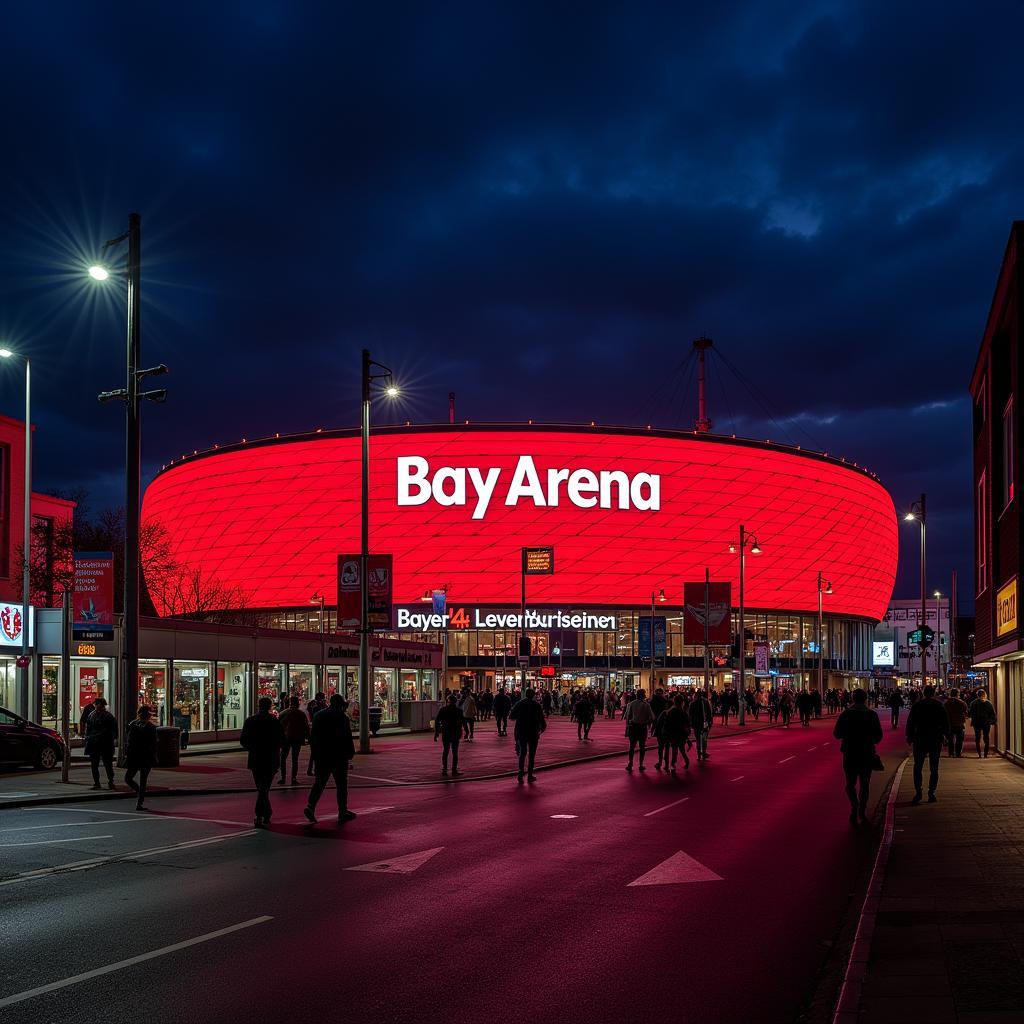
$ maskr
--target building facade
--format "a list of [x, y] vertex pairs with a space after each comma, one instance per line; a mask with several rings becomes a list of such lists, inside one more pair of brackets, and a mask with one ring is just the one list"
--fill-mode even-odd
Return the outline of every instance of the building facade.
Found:
[[997, 713], [996, 744], [1005, 755], [1024, 763], [1024, 622], [1019, 613], [1023, 523], [1016, 484], [1021, 474], [1021, 437], [1019, 408], [1021, 384], [1022, 321], [1024, 221], [1012, 225], [970, 385], [972, 403], [975, 623], [975, 666], [989, 670]]
[[[910, 641], [910, 635], [921, 626], [922, 610], [920, 599], [894, 599], [890, 603], [883, 619], [874, 629], [873, 662], [875, 680], [891, 685], [918, 687], [922, 685], [920, 646]], [[952, 656], [954, 639], [950, 630], [950, 600], [943, 598], [929, 598], [926, 603], [926, 625], [934, 631], [935, 640], [925, 653], [926, 681], [941, 686], [949, 683], [953, 670]]]

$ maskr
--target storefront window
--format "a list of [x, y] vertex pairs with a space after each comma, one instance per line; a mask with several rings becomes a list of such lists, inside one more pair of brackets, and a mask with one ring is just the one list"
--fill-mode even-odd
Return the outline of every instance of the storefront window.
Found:
[[316, 677], [314, 665], [289, 665], [289, 687], [290, 695], [299, 697], [300, 705], [304, 707], [315, 696]]
[[42, 661], [43, 671], [41, 686], [40, 720], [42, 725], [60, 731], [61, 727], [60, 687], [59, 683], [60, 669], [60, 659], [55, 657], [44, 657]]
[[433, 669], [425, 669], [421, 671], [420, 690], [420, 700], [437, 700], [437, 671]]
[[172, 723], [186, 733], [212, 730], [210, 711], [212, 700], [212, 664], [208, 662], [174, 661], [173, 668]]
[[382, 721], [386, 723], [395, 723], [398, 719], [397, 703], [395, 691], [395, 670], [387, 668], [374, 667], [373, 672], [373, 703], [383, 709]]
[[221, 730], [240, 730], [249, 714], [250, 664], [246, 662], [218, 662], [216, 669], [215, 705], [216, 709], [216, 729]]
[[18, 712], [21, 710], [19, 706], [15, 663], [13, 658], [0, 658], [0, 705], [12, 711]]
[[325, 674], [325, 694], [328, 699], [335, 693], [341, 692], [341, 680], [344, 669], [338, 666], [327, 666]]
[[76, 721], [80, 721], [82, 710], [97, 698], [102, 696], [113, 705], [107, 710], [117, 710], [113, 707], [114, 697], [111, 682], [111, 666], [108, 660], [75, 659], [72, 662], [72, 714]]
[[400, 696], [403, 701], [414, 701], [418, 699], [418, 670], [412, 669], [402, 669], [400, 672]]
[[285, 691], [284, 682], [285, 665], [281, 664], [267, 663], [260, 663], [258, 667], [257, 690], [257, 699], [268, 697], [274, 702], [275, 709], [279, 705], [281, 694]]
[[162, 726], [168, 724], [166, 712], [167, 680], [167, 662], [163, 660], [145, 660], [139, 659], [138, 666], [139, 706], [147, 705], [154, 710], [156, 723]]

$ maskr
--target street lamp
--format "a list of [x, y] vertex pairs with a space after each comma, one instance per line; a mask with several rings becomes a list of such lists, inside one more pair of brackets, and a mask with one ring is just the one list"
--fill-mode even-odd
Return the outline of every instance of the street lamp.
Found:
[[[372, 393], [375, 387], [391, 398], [397, 397], [400, 392], [393, 379], [392, 371], [384, 365], [371, 360], [369, 351], [363, 348], [361, 356], [362, 414], [361, 434], [362, 438], [361, 476], [361, 532], [360, 577], [361, 601], [359, 661], [359, 752], [365, 754], [370, 752], [370, 739], [369, 712], [370, 690], [368, 641], [370, 629], [368, 619], [369, 495], [369, 455], [370, 405]], [[375, 386], [375, 381], [385, 381]]]
[[319, 604], [319, 630], [322, 635], [325, 631], [325, 598], [322, 593], [316, 592], [310, 598], [310, 604]]
[[[165, 389], [140, 392], [139, 385], [147, 377], [167, 374], [168, 368], [163, 364], [140, 370], [141, 217], [136, 213], [130, 213], [127, 231], [104, 243], [103, 253], [127, 240], [128, 245], [126, 272], [127, 319], [126, 384], [124, 388], [103, 392], [98, 397], [100, 402], [122, 401], [126, 408], [124, 585], [123, 634], [123, 660], [119, 683], [120, 698], [118, 708], [120, 731], [119, 759], [123, 761], [126, 726], [137, 715], [139, 638], [141, 433], [140, 400], [164, 403], [167, 393]], [[109, 269], [101, 262], [88, 268], [89, 277], [98, 282], [106, 282], [111, 276]]]
[[[23, 559], [23, 601], [22, 652], [18, 667], [19, 681], [18, 689], [21, 712], [26, 718], [30, 718], [29, 701], [29, 626], [31, 618], [30, 602], [31, 511], [32, 468], [31, 419], [31, 385], [30, 358], [22, 356], [7, 348], [0, 348], [0, 359], [23, 359], [25, 366], [25, 456]], [[66, 679], [64, 685], [69, 685]]]
[[651, 654], [650, 687], [650, 694], [653, 696], [655, 685], [655, 655], [656, 651], [655, 642], [655, 601], [664, 603], [667, 599], [664, 588], [660, 588], [657, 593], [652, 590], [651, 599], [651, 619], [650, 632]]
[[936, 603], [936, 619], [935, 642], [936, 664], [936, 685], [943, 686], [941, 647], [942, 632], [941, 631], [941, 602], [942, 594], [937, 588], [933, 593]]
[[922, 493], [918, 502], [912, 503], [910, 510], [904, 515], [904, 521], [910, 522], [917, 521], [920, 526], [920, 582], [921, 604], [921, 625], [922, 631], [920, 649], [921, 659], [922, 689], [926, 683], [926, 670], [927, 646], [924, 642], [924, 630], [927, 624], [926, 605], [926, 495]]
[[748, 547], [752, 555], [760, 555], [761, 549], [756, 537], [747, 533], [745, 526], [741, 524], [739, 528], [739, 544], [729, 544], [730, 552], [739, 554], [739, 670], [738, 707], [738, 724], [742, 727], [745, 723], [745, 699], [746, 695], [745, 676], [745, 607], [744, 600], [746, 551]]
[[817, 574], [818, 618], [817, 626], [818, 670], [818, 692], [823, 704], [825, 695], [824, 686], [823, 657], [823, 595], [833, 595], [833, 587], [831, 581], [824, 579], [820, 569]]

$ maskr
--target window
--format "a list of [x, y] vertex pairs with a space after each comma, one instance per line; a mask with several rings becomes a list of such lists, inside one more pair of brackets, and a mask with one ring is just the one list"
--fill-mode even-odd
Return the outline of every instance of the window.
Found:
[[985, 424], [986, 416], [986, 406], [987, 376], [982, 376], [975, 399], [973, 410], [973, 417], [974, 435], [976, 439], [979, 436]]
[[1007, 403], [1003, 413], [1002, 422], [1002, 507], [1005, 508], [1014, 498], [1014, 432], [1013, 397], [1011, 396]]
[[977, 584], [976, 593], [981, 594], [987, 586], [987, 528], [986, 475], [984, 471], [980, 476], [977, 487], [975, 516], [977, 536]]

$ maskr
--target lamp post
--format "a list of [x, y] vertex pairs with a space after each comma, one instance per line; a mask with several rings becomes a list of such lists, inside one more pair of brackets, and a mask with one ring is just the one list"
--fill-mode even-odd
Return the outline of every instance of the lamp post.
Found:
[[319, 632], [324, 635], [325, 629], [325, 598], [322, 593], [316, 592], [310, 597], [310, 604], [319, 604]]
[[[359, 753], [370, 753], [370, 719], [369, 712], [370, 690], [368, 644], [370, 629], [368, 621], [369, 493], [369, 456], [370, 402], [375, 387], [390, 397], [396, 397], [400, 392], [394, 383], [392, 371], [387, 367], [370, 359], [370, 351], [363, 349], [361, 355], [362, 414], [361, 431], [362, 442], [361, 469], [361, 537], [360, 570], [361, 609], [360, 618], [359, 673]], [[385, 382], [375, 385], [375, 381]]]
[[[921, 605], [921, 627], [923, 631], [926, 627], [926, 510], [926, 495], [922, 493], [918, 502], [912, 503], [910, 510], [904, 515], [904, 521], [917, 521], [920, 526], [920, 583]], [[922, 632], [922, 643], [920, 644], [922, 688], [926, 685], [927, 655], [927, 645], [923, 642], [924, 636]]]
[[744, 524], [739, 525], [739, 544], [730, 544], [729, 551], [739, 554], [739, 648], [738, 723], [741, 726], [745, 725], [745, 698], [746, 694], [745, 677], [745, 565], [746, 551], [749, 546], [751, 554], [757, 555], [762, 552], [756, 537], [747, 533]]
[[831, 581], [824, 579], [820, 569], [817, 574], [818, 619], [817, 624], [818, 672], [817, 689], [823, 704], [825, 695], [824, 686], [823, 643], [823, 595], [832, 595], [833, 589]]
[[655, 601], [664, 603], [667, 599], [664, 588], [659, 588], [657, 593], [652, 590], [651, 599], [651, 620], [650, 631], [651, 653], [650, 688], [650, 695], [653, 696], [655, 685], [655, 664], [656, 656], [655, 633]]
[[942, 596], [940, 591], [937, 588], [933, 593], [936, 605], [936, 620], [935, 641], [936, 663], [936, 685], [941, 687], [943, 683], [941, 644], [942, 635], [941, 630], [941, 600]]
[[[124, 585], [123, 594], [123, 661], [120, 675], [118, 711], [121, 730], [119, 760], [123, 761], [125, 731], [129, 722], [136, 717], [138, 701], [138, 654], [139, 648], [140, 528], [141, 427], [140, 400], [162, 403], [166, 400], [166, 389], [141, 392], [138, 387], [145, 378], [169, 372], [164, 364], [140, 370], [141, 217], [138, 213], [130, 213], [127, 231], [103, 244], [103, 253], [124, 241], [128, 243], [126, 271], [127, 301], [126, 387], [105, 392], [98, 396], [100, 403], [115, 400], [125, 402], [126, 412]], [[106, 282], [111, 276], [108, 268], [101, 262], [89, 267], [89, 277], [98, 282]]]
[[[26, 356], [19, 356], [9, 348], [0, 348], [0, 359], [23, 359], [25, 366], [25, 385], [24, 512], [22, 586], [23, 612], [21, 656], [18, 669], [19, 683], [18, 687], [20, 710], [26, 719], [30, 717], [29, 700], [30, 671], [29, 666], [29, 630], [31, 617], [30, 570], [31, 548], [31, 501], [32, 479], [31, 408], [31, 382], [30, 359]], [[63, 684], [68, 686], [68, 679]]]

